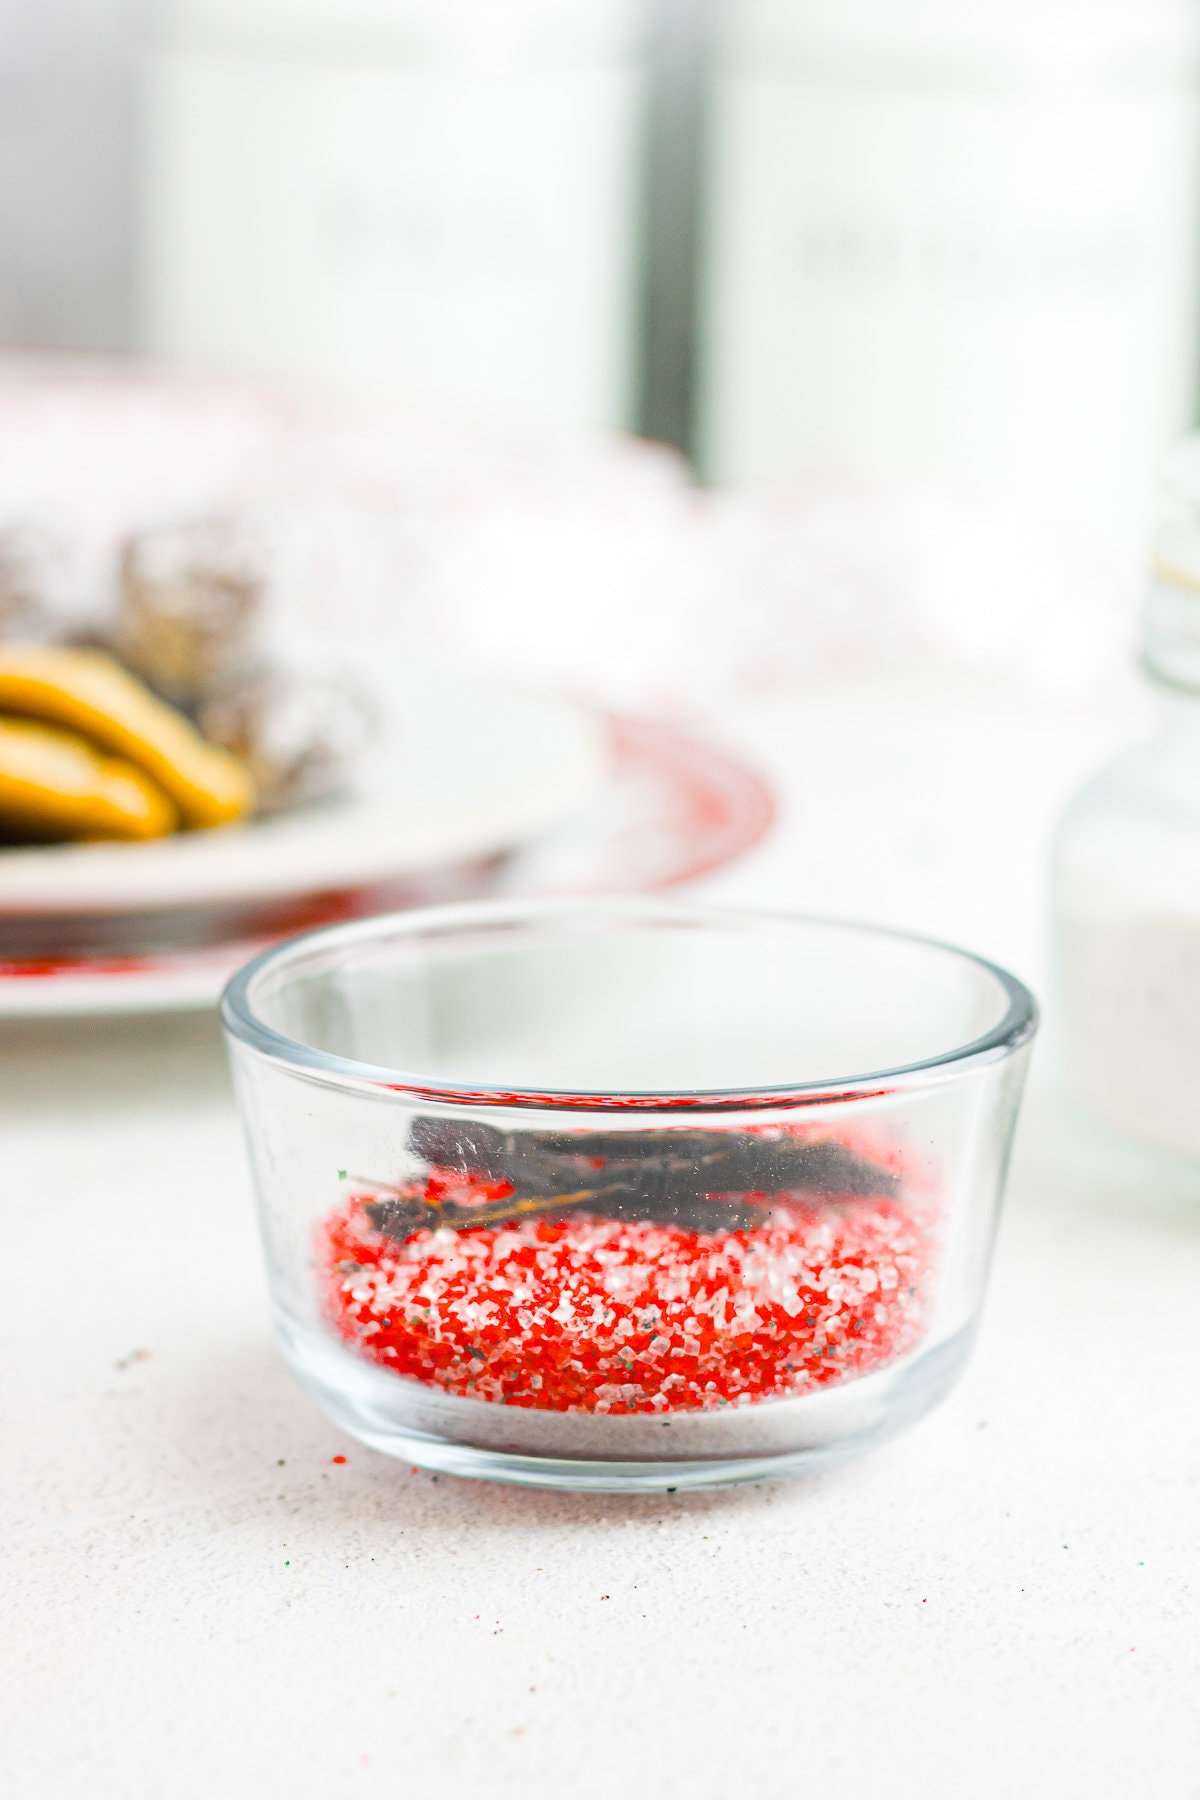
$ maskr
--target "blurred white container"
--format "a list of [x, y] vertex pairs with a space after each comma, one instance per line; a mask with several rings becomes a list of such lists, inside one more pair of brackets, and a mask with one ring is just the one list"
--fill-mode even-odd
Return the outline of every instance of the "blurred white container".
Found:
[[637, 0], [157, 0], [145, 70], [143, 342], [154, 353], [196, 365], [334, 380], [383, 380], [424, 399], [460, 403], [474, 411], [564, 422], [623, 423], [629, 407], [635, 164], [641, 68]]
[[1053, 865], [1055, 964], [1054, 1009], [1062, 1084], [1074, 1100], [1103, 1125], [1146, 1144], [1200, 1162], [1200, 435], [1185, 440], [1167, 460], [1163, 514], [1155, 538], [1152, 577], [1144, 616], [1142, 664], [1156, 698], [1151, 730], [1096, 773], [1074, 797], [1060, 824]]
[[716, 478], [760, 482], [813, 473], [952, 479], [1068, 517], [1127, 549], [1145, 524], [1159, 454], [1194, 417], [1200, 224], [1200, 25], [1191, 0], [829, 0], [730, 0], [728, 37], [716, 87], [703, 435], [706, 470]]

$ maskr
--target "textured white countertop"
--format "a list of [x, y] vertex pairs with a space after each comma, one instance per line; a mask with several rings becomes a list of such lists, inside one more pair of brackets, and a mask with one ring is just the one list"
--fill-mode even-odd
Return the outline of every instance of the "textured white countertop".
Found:
[[[1041, 1073], [1024, 1124], [984, 1327], [968, 1376], [935, 1416], [883, 1453], [814, 1477], [711, 1494], [632, 1498], [540, 1494], [416, 1474], [343, 1440], [297, 1389], [271, 1346], [248, 1181], [214, 1022], [184, 1018], [0, 1027], [0, 1336], [3, 1376], [1, 1786], [10, 1800], [478, 1795], [793, 1800], [794, 1795], [1192, 1797], [1200, 1793], [1200, 1187], [1094, 1141], [1057, 1114]], [[777, 837], [705, 890], [719, 898], [848, 911], [958, 937], [1038, 978], [1042, 843], [1061, 796], [1117, 727], [986, 694], [909, 688], [762, 703], [736, 733], [777, 772], [785, 802]]]

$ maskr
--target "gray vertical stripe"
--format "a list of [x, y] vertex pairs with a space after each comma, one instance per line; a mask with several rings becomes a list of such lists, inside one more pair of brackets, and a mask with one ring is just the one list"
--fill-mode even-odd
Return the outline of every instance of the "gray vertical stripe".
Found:
[[691, 457], [696, 447], [696, 403], [701, 267], [703, 254], [707, 151], [713, 54], [722, 0], [649, 0], [649, 60], [643, 142], [639, 267], [639, 320], [635, 426], [643, 436], [676, 445]]

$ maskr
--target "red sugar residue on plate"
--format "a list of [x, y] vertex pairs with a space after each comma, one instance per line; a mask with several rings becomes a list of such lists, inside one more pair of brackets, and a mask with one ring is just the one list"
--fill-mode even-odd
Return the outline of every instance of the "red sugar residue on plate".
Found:
[[467, 1398], [570, 1413], [661, 1414], [794, 1396], [879, 1369], [915, 1348], [926, 1327], [932, 1287], [932, 1238], [907, 1205], [891, 1196], [779, 1196], [765, 1225], [752, 1230], [703, 1232], [674, 1225], [577, 1213], [488, 1226], [420, 1229], [402, 1242], [376, 1231], [357, 1195], [324, 1223], [319, 1246], [328, 1315], [341, 1337], [361, 1355], [395, 1372]]

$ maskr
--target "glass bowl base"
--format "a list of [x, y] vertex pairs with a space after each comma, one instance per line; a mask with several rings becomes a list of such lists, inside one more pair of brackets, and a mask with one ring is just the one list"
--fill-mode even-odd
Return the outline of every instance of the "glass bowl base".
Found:
[[356, 1440], [388, 1456], [436, 1472], [530, 1486], [597, 1492], [671, 1492], [773, 1479], [814, 1471], [880, 1446], [931, 1411], [954, 1385], [970, 1353], [974, 1327], [866, 1376], [793, 1397], [703, 1412], [625, 1415], [565, 1414], [460, 1398], [383, 1370], [346, 1350], [325, 1332], [277, 1313], [276, 1324], [284, 1355], [297, 1377], [326, 1415]]

